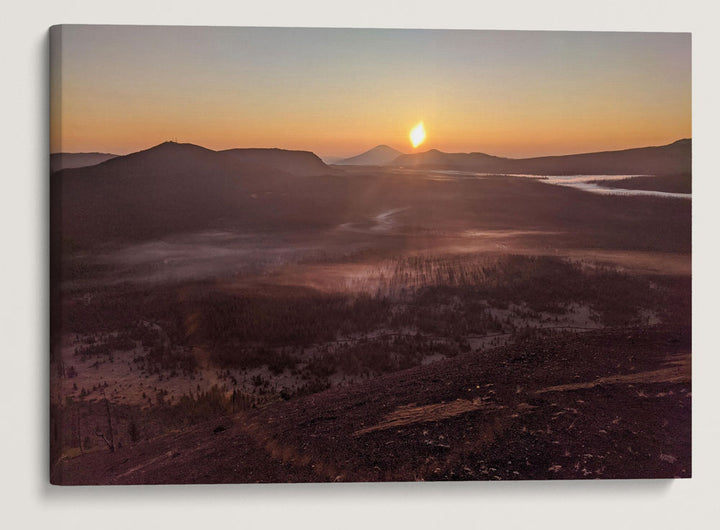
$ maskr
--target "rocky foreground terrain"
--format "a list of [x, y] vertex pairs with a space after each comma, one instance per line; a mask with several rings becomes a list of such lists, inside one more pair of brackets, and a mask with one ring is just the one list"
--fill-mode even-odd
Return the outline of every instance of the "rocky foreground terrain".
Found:
[[52, 470], [52, 482], [67, 484], [226, 483], [267, 482], [566, 479], [690, 477], [691, 436], [690, 329], [626, 329], [578, 333], [532, 334], [486, 353], [473, 352], [426, 366], [420, 366], [345, 388], [339, 388], [221, 418], [123, 448], [62, 459]]

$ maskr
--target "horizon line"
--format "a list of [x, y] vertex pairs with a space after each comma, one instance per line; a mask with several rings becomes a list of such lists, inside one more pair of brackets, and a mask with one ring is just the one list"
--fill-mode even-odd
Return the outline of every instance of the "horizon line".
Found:
[[401, 152], [400, 156], [420, 154], [436, 151], [445, 154], [483, 154], [511, 160], [519, 160], [552, 157], [570, 156], [588, 154], [613, 152], [654, 147], [662, 147], [685, 141], [692, 141], [692, 135], [662, 144], [633, 146], [616, 149], [607, 149], [596, 151], [587, 151], [558, 154], [549, 154], [521, 157], [510, 157], [495, 155], [482, 151], [443, 151], [436, 148], [431, 148], [424, 151], [418, 151], [407, 153], [401, 151], [387, 144], [382, 143], [350, 156], [338, 155], [321, 155], [309, 149], [290, 149], [282, 147], [233, 147], [225, 149], [213, 149], [196, 143], [173, 140], [167, 140], [136, 151], [121, 154], [102, 151], [68, 151], [50, 152], [49, 155], [63, 155], [82, 154], [111, 155], [115, 157], [127, 156], [152, 149], [165, 144], [190, 145], [215, 152], [220, 152], [238, 149], [247, 149], [277, 150], [312, 153], [320, 159], [329, 158], [351, 158], [362, 155], [378, 147], [386, 146]]

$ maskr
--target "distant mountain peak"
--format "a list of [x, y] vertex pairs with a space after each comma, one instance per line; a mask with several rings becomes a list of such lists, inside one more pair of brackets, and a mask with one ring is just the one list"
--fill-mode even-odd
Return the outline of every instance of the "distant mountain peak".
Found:
[[377, 146], [368, 151], [368, 152], [387, 151], [391, 151], [394, 153], [399, 153], [401, 152], [385, 144], [381, 144]]
[[335, 163], [338, 165], [386, 165], [390, 163], [398, 157], [403, 155], [403, 153], [385, 144], [381, 144], [356, 156], [344, 159]]

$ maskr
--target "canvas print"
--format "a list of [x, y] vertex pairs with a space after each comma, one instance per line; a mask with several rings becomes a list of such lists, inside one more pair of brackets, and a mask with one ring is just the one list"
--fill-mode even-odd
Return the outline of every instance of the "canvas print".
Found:
[[51, 261], [50, 482], [65, 485], [541, 480], [691, 477], [691, 34], [659, 33], [62, 25], [51, 28], [50, 205]]

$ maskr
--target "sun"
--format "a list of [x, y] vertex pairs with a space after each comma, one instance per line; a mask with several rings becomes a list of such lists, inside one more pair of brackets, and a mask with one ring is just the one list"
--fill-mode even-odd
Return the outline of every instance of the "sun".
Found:
[[426, 138], [426, 134], [423, 122], [421, 121], [410, 131], [409, 136], [410, 140], [412, 144], [413, 148], [416, 148], [424, 142]]

